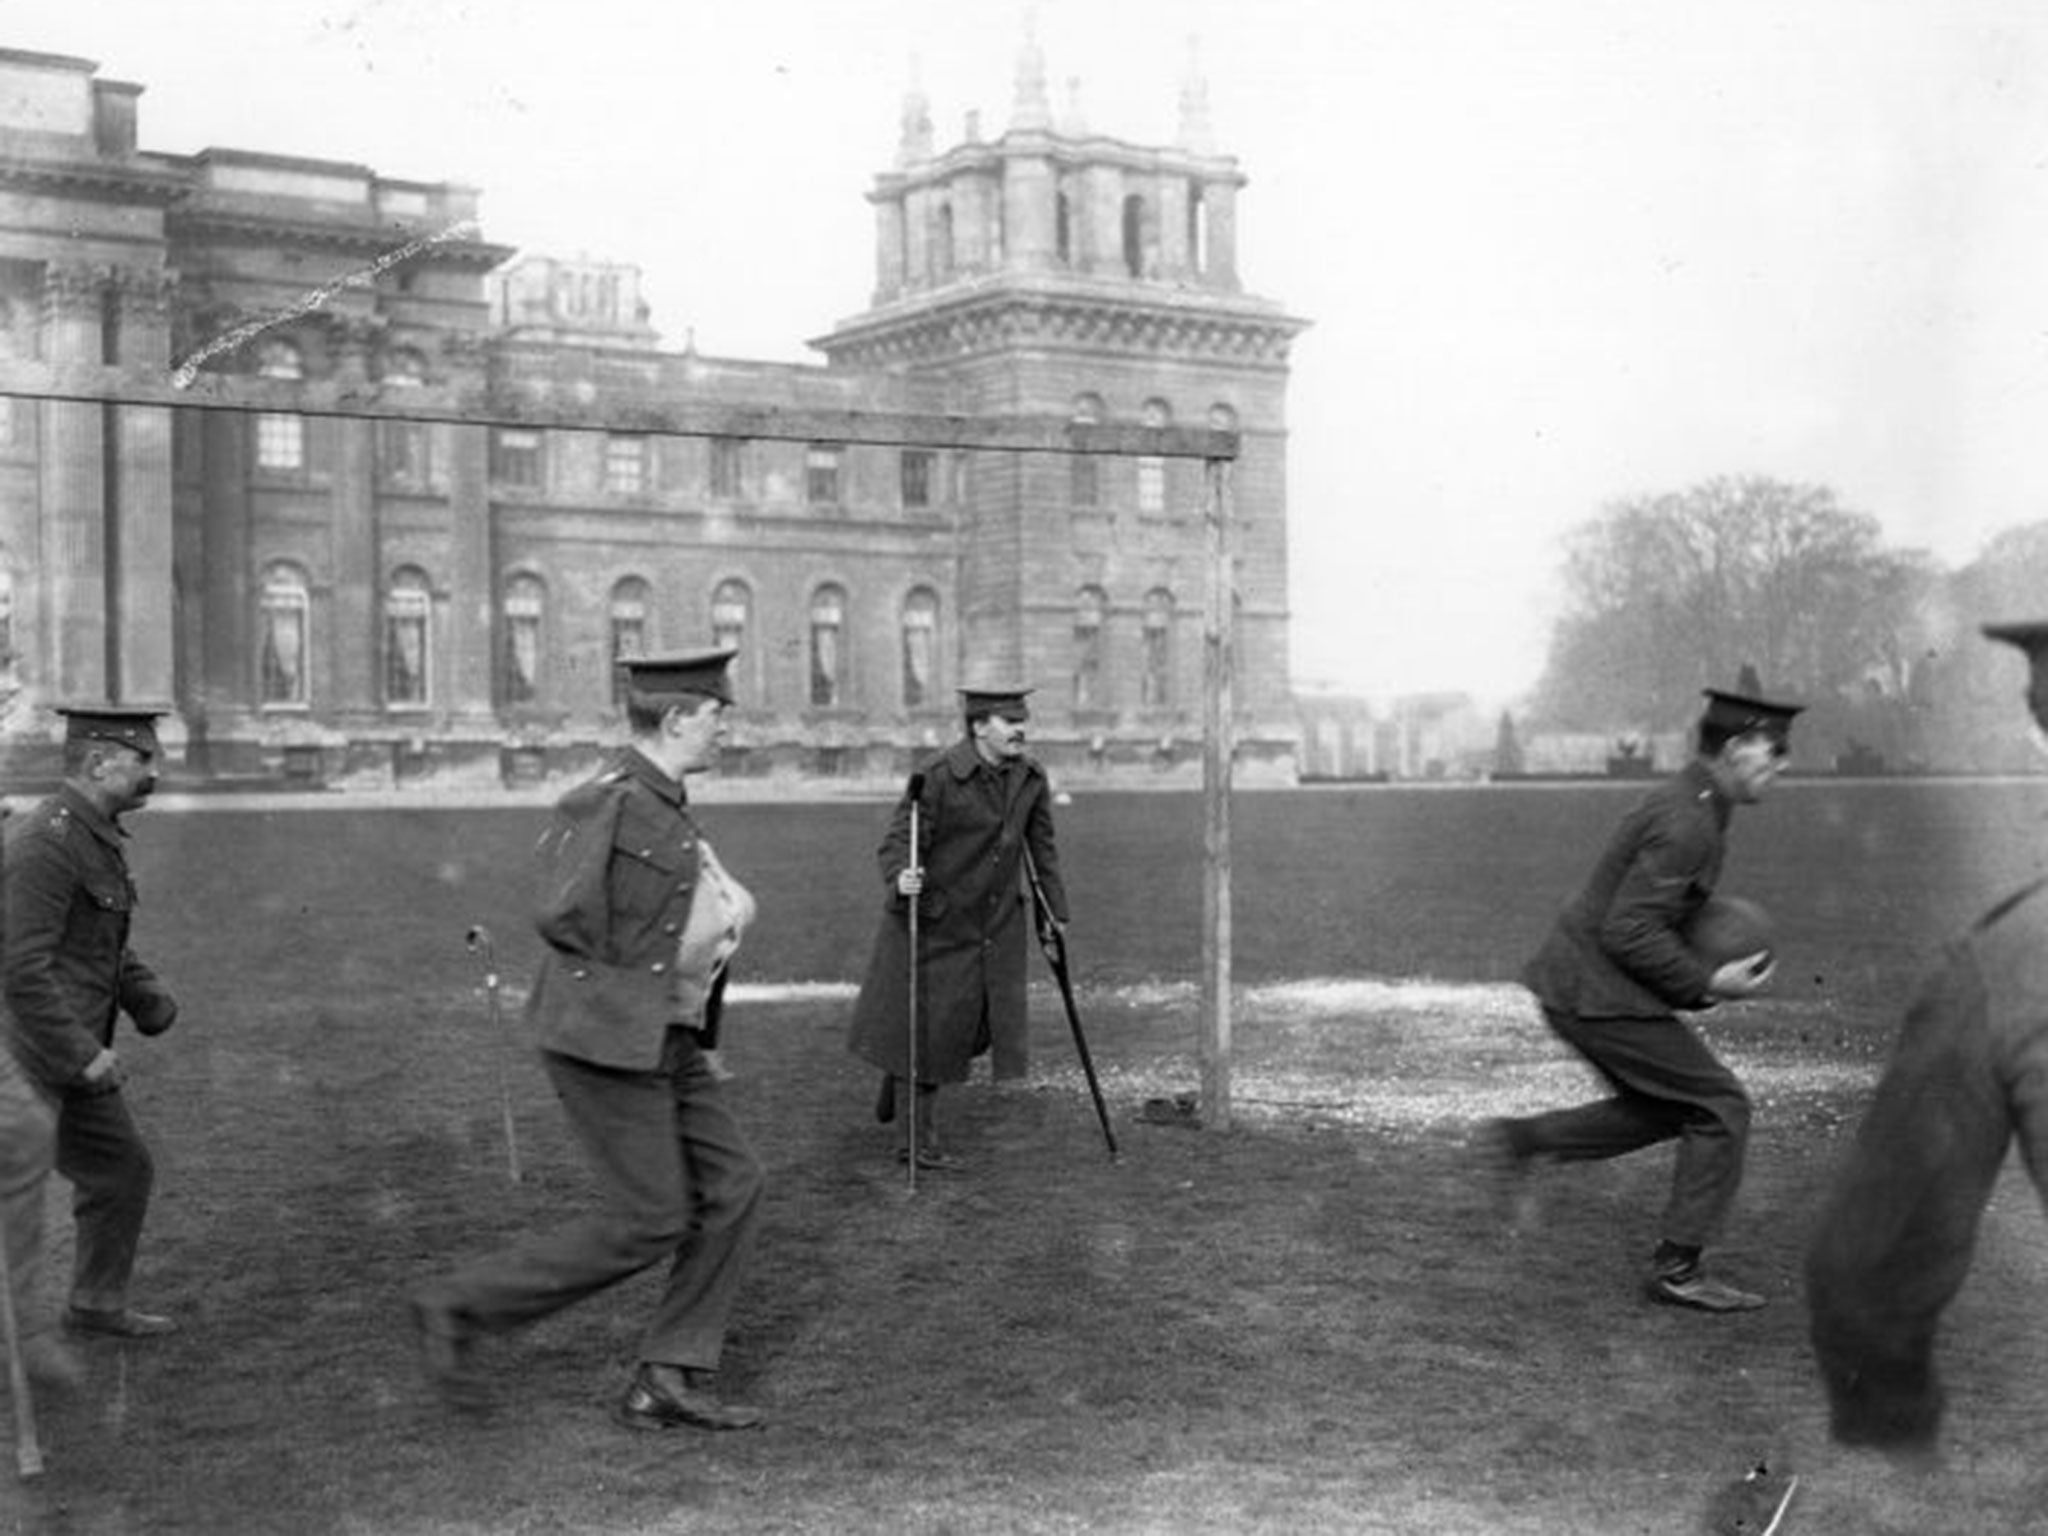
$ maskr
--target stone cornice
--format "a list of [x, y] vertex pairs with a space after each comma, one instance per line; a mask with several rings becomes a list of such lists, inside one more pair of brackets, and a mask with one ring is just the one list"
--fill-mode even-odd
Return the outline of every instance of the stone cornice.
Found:
[[0, 155], [0, 186], [65, 193], [86, 193], [118, 201], [168, 206], [189, 190], [186, 182], [178, 176], [156, 169], [119, 163], [78, 160], [43, 160], [13, 155]]
[[[354, 252], [373, 255], [390, 251], [422, 237], [427, 231], [409, 226], [364, 224], [351, 222], [291, 220], [188, 206], [174, 210], [167, 216], [167, 229], [172, 241], [199, 242], [221, 239]], [[464, 266], [487, 272], [515, 254], [516, 248], [483, 241], [450, 239], [431, 242], [410, 260]]]
[[1113, 295], [1044, 288], [1001, 288], [877, 312], [845, 322], [829, 335], [812, 341], [836, 366], [885, 369], [910, 365], [956, 362], [1021, 347], [1175, 357], [1233, 366], [1278, 369], [1286, 367], [1292, 339], [1310, 322], [1258, 305], [1191, 301], [1154, 303], [1133, 294]]

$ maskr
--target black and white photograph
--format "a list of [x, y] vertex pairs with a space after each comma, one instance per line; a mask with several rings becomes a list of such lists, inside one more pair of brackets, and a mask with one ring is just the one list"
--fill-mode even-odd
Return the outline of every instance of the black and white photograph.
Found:
[[0, 1328], [1, 1532], [33, 1536], [783, 1533], [1459, 1536], [1991, 1536], [2048, 1529], [2048, 285], [2048, 12], [2013, 0], [1098, 0], [10, 0], [0, 8]]

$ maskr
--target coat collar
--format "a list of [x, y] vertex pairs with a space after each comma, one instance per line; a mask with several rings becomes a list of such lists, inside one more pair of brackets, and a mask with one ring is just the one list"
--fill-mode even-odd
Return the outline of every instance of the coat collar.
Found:
[[1695, 756], [1680, 771], [1681, 779], [1685, 782], [1690, 798], [1708, 805], [1712, 811], [1718, 824], [1725, 828], [1732, 814], [1733, 803], [1722, 793], [1705, 763]]
[[74, 785], [68, 781], [60, 785], [58, 795], [61, 809], [102, 841], [117, 849], [128, 834], [124, 828]]
[[635, 746], [629, 745], [620, 749], [614, 758], [607, 776], [616, 779], [631, 779], [669, 803], [679, 807], [687, 803], [686, 788], [682, 782], [671, 777], [645, 753]]

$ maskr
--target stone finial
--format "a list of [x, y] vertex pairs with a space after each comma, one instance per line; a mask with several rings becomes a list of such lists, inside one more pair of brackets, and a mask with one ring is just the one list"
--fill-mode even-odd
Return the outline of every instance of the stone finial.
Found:
[[1207, 76], [1201, 66], [1199, 39], [1190, 35], [1188, 46], [1188, 61], [1180, 88], [1178, 145], [1192, 153], [1207, 154], [1215, 152]]
[[898, 156], [898, 166], [907, 166], [930, 159], [933, 153], [934, 137], [928, 97], [921, 86], [919, 60], [913, 55], [911, 62], [911, 82], [903, 98]]
[[1047, 92], [1045, 58], [1036, 36], [1035, 10], [1027, 9], [1025, 19], [1025, 38], [1019, 56], [1016, 72], [1016, 86], [1010, 127], [1014, 130], [1047, 130], [1051, 125], [1051, 114]]
[[1086, 136], [1088, 129], [1087, 119], [1084, 105], [1082, 80], [1077, 76], [1067, 78], [1065, 104], [1058, 130], [1063, 136], [1077, 138]]

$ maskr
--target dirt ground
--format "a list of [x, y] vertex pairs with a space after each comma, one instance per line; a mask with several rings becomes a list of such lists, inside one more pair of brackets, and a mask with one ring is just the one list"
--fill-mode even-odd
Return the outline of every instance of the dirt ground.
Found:
[[772, 1170], [771, 1214], [725, 1370], [726, 1388], [773, 1410], [765, 1434], [636, 1438], [607, 1421], [653, 1284], [640, 1279], [490, 1350], [491, 1412], [476, 1421], [448, 1413], [423, 1390], [401, 1309], [404, 1289], [439, 1266], [574, 1209], [586, 1183], [531, 1064], [512, 1068], [526, 1179], [509, 1184], [479, 997], [419, 997], [400, 1019], [368, 989], [330, 1001], [312, 1038], [254, 1017], [201, 1051], [154, 1045], [138, 1110], [171, 1152], [145, 1267], [149, 1296], [189, 1325], [167, 1345], [94, 1346], [85, 1389], [41, 1403], [51, 1472], [5, 1505], [15, 1530], [57, 1532], [1201, 1532], [1664, 1533], [1699, 1529], [1711, 1492], [1761, 1459], [1802, 1473], [1792, 1532], [2025, 1531], [2048, 1490], [2036, 1455], [2046, 1379], [2034, 1304], [2048, 1264], [2030, 1191], [2004, 1187], [1944, 1359], [1957, 1388], [1949, 1471], [1917, 1480], [1828, 1447], [1795, 1285], [1799, 1230], [1870, 1069], [1814, 1056], [1809, 1021], [1757, 1011], [1722, 1042], [1755, 1084], [1761, 1109], [1754, 1172], [1724, 1263], [1774, 1302], [1749, 1318], [1706, 1318], [1650, 1306], [1634, 1287], [1667, 1164], [1659, 1155], [1549, 1173], [1523, 1231], [1501, 1229], [1463, 1145], [1475, 1116], [1573, 1096], [1582, 1082], [1511, 988], [1369, 984], [1247, 993], [1232, 1130], [1148, 1124], [1143, 1101], [1194, 1087], [1190, 993], [1147, 988], [1083, 1002], [1123, 1155], [1109, 1159], [1050, 996], [1042, 996], [1035, 1076], [1021, 1085], [971, 1084], [946, 1103], [945, 1132], [972, 1165], [909, 1192], [868, 1112], [868, 1081], [840, 1052], [846, 999], [831, 989], [740, 997], [729, 1052], [734, 1096]]

